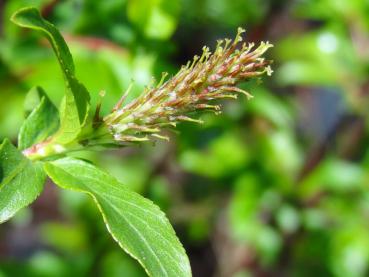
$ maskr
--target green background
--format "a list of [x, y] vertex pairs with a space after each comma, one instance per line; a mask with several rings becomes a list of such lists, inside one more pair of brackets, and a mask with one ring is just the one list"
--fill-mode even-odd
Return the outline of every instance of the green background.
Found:
[[[365, 0], [259, 0], [37, 0], [10, 0], [0, 2], [0, 140], [8, 136], [14, 143], [25, 114], [24, 99], [30, 88], [40, 84], [57, 105], [64, 92], [63, 78], [51, 49], [39, 35], [16, 26], [8, 19], [17, 8], [32, 5], [38, 7], [44, 16], [61, 30], [72, 52], [76, 66], [76, 74], [92, 94], [92, 102], [96, 103], [102, 90], [106, 91], [102, 108], [104, 113], [108, 112], [133, 79], [135, 83], [131, 97], [139, 95], [154, 75], [159, 80], [163, 70], [173, 74], [205, 45], [213, 49], [217, 39], [235, 36], [238, 25], [246, 29], [245, 41], [268, 40], [276, 46], [266, 53], [268, 58], [274, 60], [272, 77], [264, 77], [261, 84], [252, 81], [241, 85], [255, 96], [250, 102], [241, 96], [239, 100], [222, 102], [224, 113], [219, 116], [210, 114], [202, 115], [205, 125], [181, 124], [173, 134], [169, 143], [161, 141], [104, 153], [83, 153], [79, 155], [98, 164], [134, 190], [151, 199], [166, 212], [189, 256], [194, 276], [369, 276], [369, 167], [369, 2]], [[89, 198], [77, 193], [59, 190], [48, 182], [40, 198], [10, 221], [0, 226], [0, 276], [145, 276], [140, 266], [117, 246], [106, 231], [97, 209]]]

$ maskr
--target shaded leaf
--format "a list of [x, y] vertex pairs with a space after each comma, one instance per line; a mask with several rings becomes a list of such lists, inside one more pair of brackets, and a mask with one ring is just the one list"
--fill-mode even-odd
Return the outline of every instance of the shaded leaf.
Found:
[[59, 117], [57, 108], [53, 104], [49, 99], [43, 90], [39, 86], [30, 92], [32, 94], [36, 94], [36, 97], [31, 98], [39, 98], [40, 102], [31, 113], [24, 122], [20, 130], [18, 141], [18, 148], [22, 150], [27, 148], [33, 145], [46, 139], [50, 136], [55, 133], [59, 126]]
[[40, 163], [33, 164], [32, 162], [23, 156], [21, 152], [14, 147], [7, 139], [0, 145], [0, 223], [1, 223], [11, 218], [16, 212], [32, 203], [42, 191], [46, 176]]

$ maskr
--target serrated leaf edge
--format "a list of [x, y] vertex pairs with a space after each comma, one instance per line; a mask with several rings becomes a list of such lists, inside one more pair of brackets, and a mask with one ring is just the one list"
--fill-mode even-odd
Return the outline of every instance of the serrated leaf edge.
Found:
[[[56, 182], [54, 182], [55, 184], [63, 189], [70, 190], [87, 194], [91, 197], [96, 204], [103, 218], [104, 223], [108, 231], [111, 235], [114, 240], [123, 250], [133, 258], [139, 262], [139, 263], [148, 275], [149, 276], [153, 276], [148, 270], [141, 260], [132, 253], [125, 247], [121, 244], [114, 232], [111, 229], [105, 214], [99, 202], [95, 196], [91, 192], [84, 190], [72, 188], [74, 189], [72, 189], [59, 184]], [[145, 198], [148, 201], [157, 208], [160, 213], [162, 213], [164, 219], [165, 219], [166, 223], [171, 225], [165, 214], [160, 209], [156, 204], [149, 199]], [[44, 164], [44, 168], [47, 173], [48, 173], [48, 165], [56, 167], [50, 162]], [[176, 240], [183, 249], [185, 253], [185, 251], [183, 246], [173, 230]], [[112, 178], [114, 178], [109, 173], [99, 169], [100, 170], [106, 174], [107, 174]], [[70, 175], [69, 173], [62, 169], [66, 174]], [[188, 276], [192, 276], [191, 271]], [[52, 177], [48, 176], [50, 177], [52, 181], [54, 181]], [[169, 276], [167, 272], [165, 271], [166, 272], [166, 276]], [[74, 178], [76, 177], [71, 176]], [[189, 260], [188, 263], [189, 265]]]

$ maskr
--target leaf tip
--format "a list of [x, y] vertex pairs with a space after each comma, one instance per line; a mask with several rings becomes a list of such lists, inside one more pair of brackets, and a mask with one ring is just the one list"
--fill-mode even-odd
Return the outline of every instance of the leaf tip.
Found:
[[26, 23], [30, 16], [42, 17], [41, 16], [39, 10], [35, 7], [31, 7], [26, 7], [19, 9], [13, 13], [10, 19], [13, 23], [19, 26], [24, 26], [22, 27], [28, 26], [27, 23]]

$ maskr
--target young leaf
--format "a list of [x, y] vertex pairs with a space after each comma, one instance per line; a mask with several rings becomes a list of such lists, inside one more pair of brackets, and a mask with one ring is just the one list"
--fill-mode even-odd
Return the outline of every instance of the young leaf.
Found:
[[46, 176], [40, 163], [36, 163], [34, 164], [29, 160], [6, 139], [0, 146], [0, 224], [10, 218], [19, 210], [27, 206], [34, 201], [41, 192], [42, 191]]
[[76, 79], [74, 65], [72, 57], [69, 51], [68, 47], [63, 38], [55, 26], [42, 18], [39, 12], [36, 8], [29, 7], [18, 10], [12, 17], [11, 20], [16, 24], [22, 27], [29, 28], [41, 32], [48, 40], [51, 44], [60, 64], [66, 83], [66, 89], [65, 96], [62, 103], [60, 111], [61, 122], [59, 131], [55, 138], [60, 143], [66, 143], [70, 142], [76, 138], [82, 127], [84, 125], [88, 115], [90, 95], [84, 86]]
[[99, 208], [109, 231], [113, 237], [123, 249], [140, 262], [150, 276], [192, 276], [188, 259], [184, 250], [169, 222], [162, 211], [150, 201], [131, 191], [125, 186], [109, 175], [92, 165], [83, 161], [70, 158], [65, 158], [55, 161], [46, 163], [45, 168], [47, 173], [56, 184], [65, 189], [69, 189], [86, 193], [90, 195], [94, 200]]
[[57, 108], [53, 104], [49, 99], [45, 93], [40, 87], [36, 87], [30, 91], [28, 98], [31, 96], [35, 96], [31, 98], [36, 98], [41, 99], [39, 103], [33, 110], [24, 122], [20, 130], [18, 138], [18, 147], [21, 151], [33, 145], [46, 139], [50, 136], [55, 133], [59, 126], [59, 117]]

